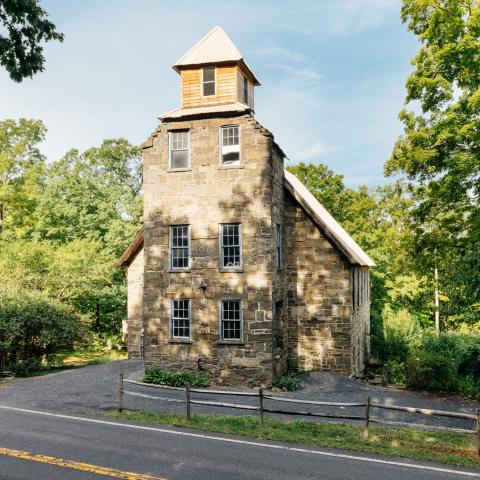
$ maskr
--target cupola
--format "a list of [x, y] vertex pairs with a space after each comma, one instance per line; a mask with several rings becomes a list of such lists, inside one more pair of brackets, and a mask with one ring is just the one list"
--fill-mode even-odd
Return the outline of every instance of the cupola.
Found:
[[181, 75], [181, 108], [185, 109], [206, 106], [223, 105], [240, 103], [252, 110], [254, 109], [254, 87], [261, 84], [248, 66], [243, 57], [221, 26], [217, 26], [208, 33], [172, 66]]

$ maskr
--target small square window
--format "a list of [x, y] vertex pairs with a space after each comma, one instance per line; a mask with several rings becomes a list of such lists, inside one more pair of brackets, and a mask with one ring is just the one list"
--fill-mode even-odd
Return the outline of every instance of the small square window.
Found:
[[240, 224], [222, 224], [220, 229], [221, 265], [221, 269], [228, 270], [238, 270], [242, 268], [241, 236]]
[[169, 145], [170, 143], [170, 169], [176, 169], [189, 168], [189, 130], [184, 130], [182, 131], [171, 131]]
[[233, 164], [240, 161], [240, 147], [239, 140], [240, 130], [238, 125], [227, 126], [221, 127], [221, 160], [223, 165]]
[[207, 67], [202, 69], [202, 92], [203, 96], [215, 96], [215, 67]]
[[170, 268], [173, 270], [183, 270], [189, 268], [190, 244], [190, 232], [189, 225], [172, 225], [170, 228]]
[[222, 340], [242, 340], [242, 319], [241, 300], [221, 300], [221, 334]]
[[171, 334], [172, 338], [186, 339], [190, 339], [190, 319], [191, 315], [190, 300], [186, 299], [179, 299], [177, 300], [172, 300], [171, 305]]

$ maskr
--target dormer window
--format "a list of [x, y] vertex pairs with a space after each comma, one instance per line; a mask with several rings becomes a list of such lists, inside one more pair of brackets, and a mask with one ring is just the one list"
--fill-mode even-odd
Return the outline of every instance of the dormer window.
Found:
[[240, 159], [239, 131], [239, 125], [231, 125], [227, 126], [221, 127], [221, 161], [222, 165], [228, 165], [238, 163]]
[[202, 69], [202, 92], [203, 96], [215, 96], [215, 67], [207, 67]]
[[243, 102], [248, 105], [248, 79], [246, 75], [243, 75]]

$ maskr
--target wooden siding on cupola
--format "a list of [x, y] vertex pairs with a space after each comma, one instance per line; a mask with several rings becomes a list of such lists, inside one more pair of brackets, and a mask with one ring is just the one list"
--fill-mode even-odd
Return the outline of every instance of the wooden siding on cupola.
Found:
[[207, 96], [202, 96], [202, 71], [203, 67], [189, 68], [183, 68], [180, 70], [181, 78], [181, 85], [182, 107], [185, 108], [219, 104], [237, 102], [244, 103], [243, 90], [244, 75], [247, 76], [248, 86], [248, 101], [247, 105], [253, 110], [254, 106], [254, 101], [253, 92], [254, 88], [252, 80], [240, 65], [211, 65], [215, 67], [215, 95]]

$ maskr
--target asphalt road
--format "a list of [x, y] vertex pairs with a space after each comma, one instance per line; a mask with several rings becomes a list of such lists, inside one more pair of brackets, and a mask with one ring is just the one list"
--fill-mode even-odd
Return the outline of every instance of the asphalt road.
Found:
[[353, 454], [347, 451], [328, 449], [313, 449], [306, 446], [263, 441], [178, 429], [149, 426], [141, 423], [115, 420], [100, 416], [72, 415], [55, 412], [26, 411], [10, 406], [0, 406], [0, 479], [4, 480], [121, 478], [133, 480], [225, 480], [255, 479], [270, 480], [316, 479], [329, 480], [362, 480], [449, 479], [480, 478], [479, 472], [440, 465], [371, 455]]

